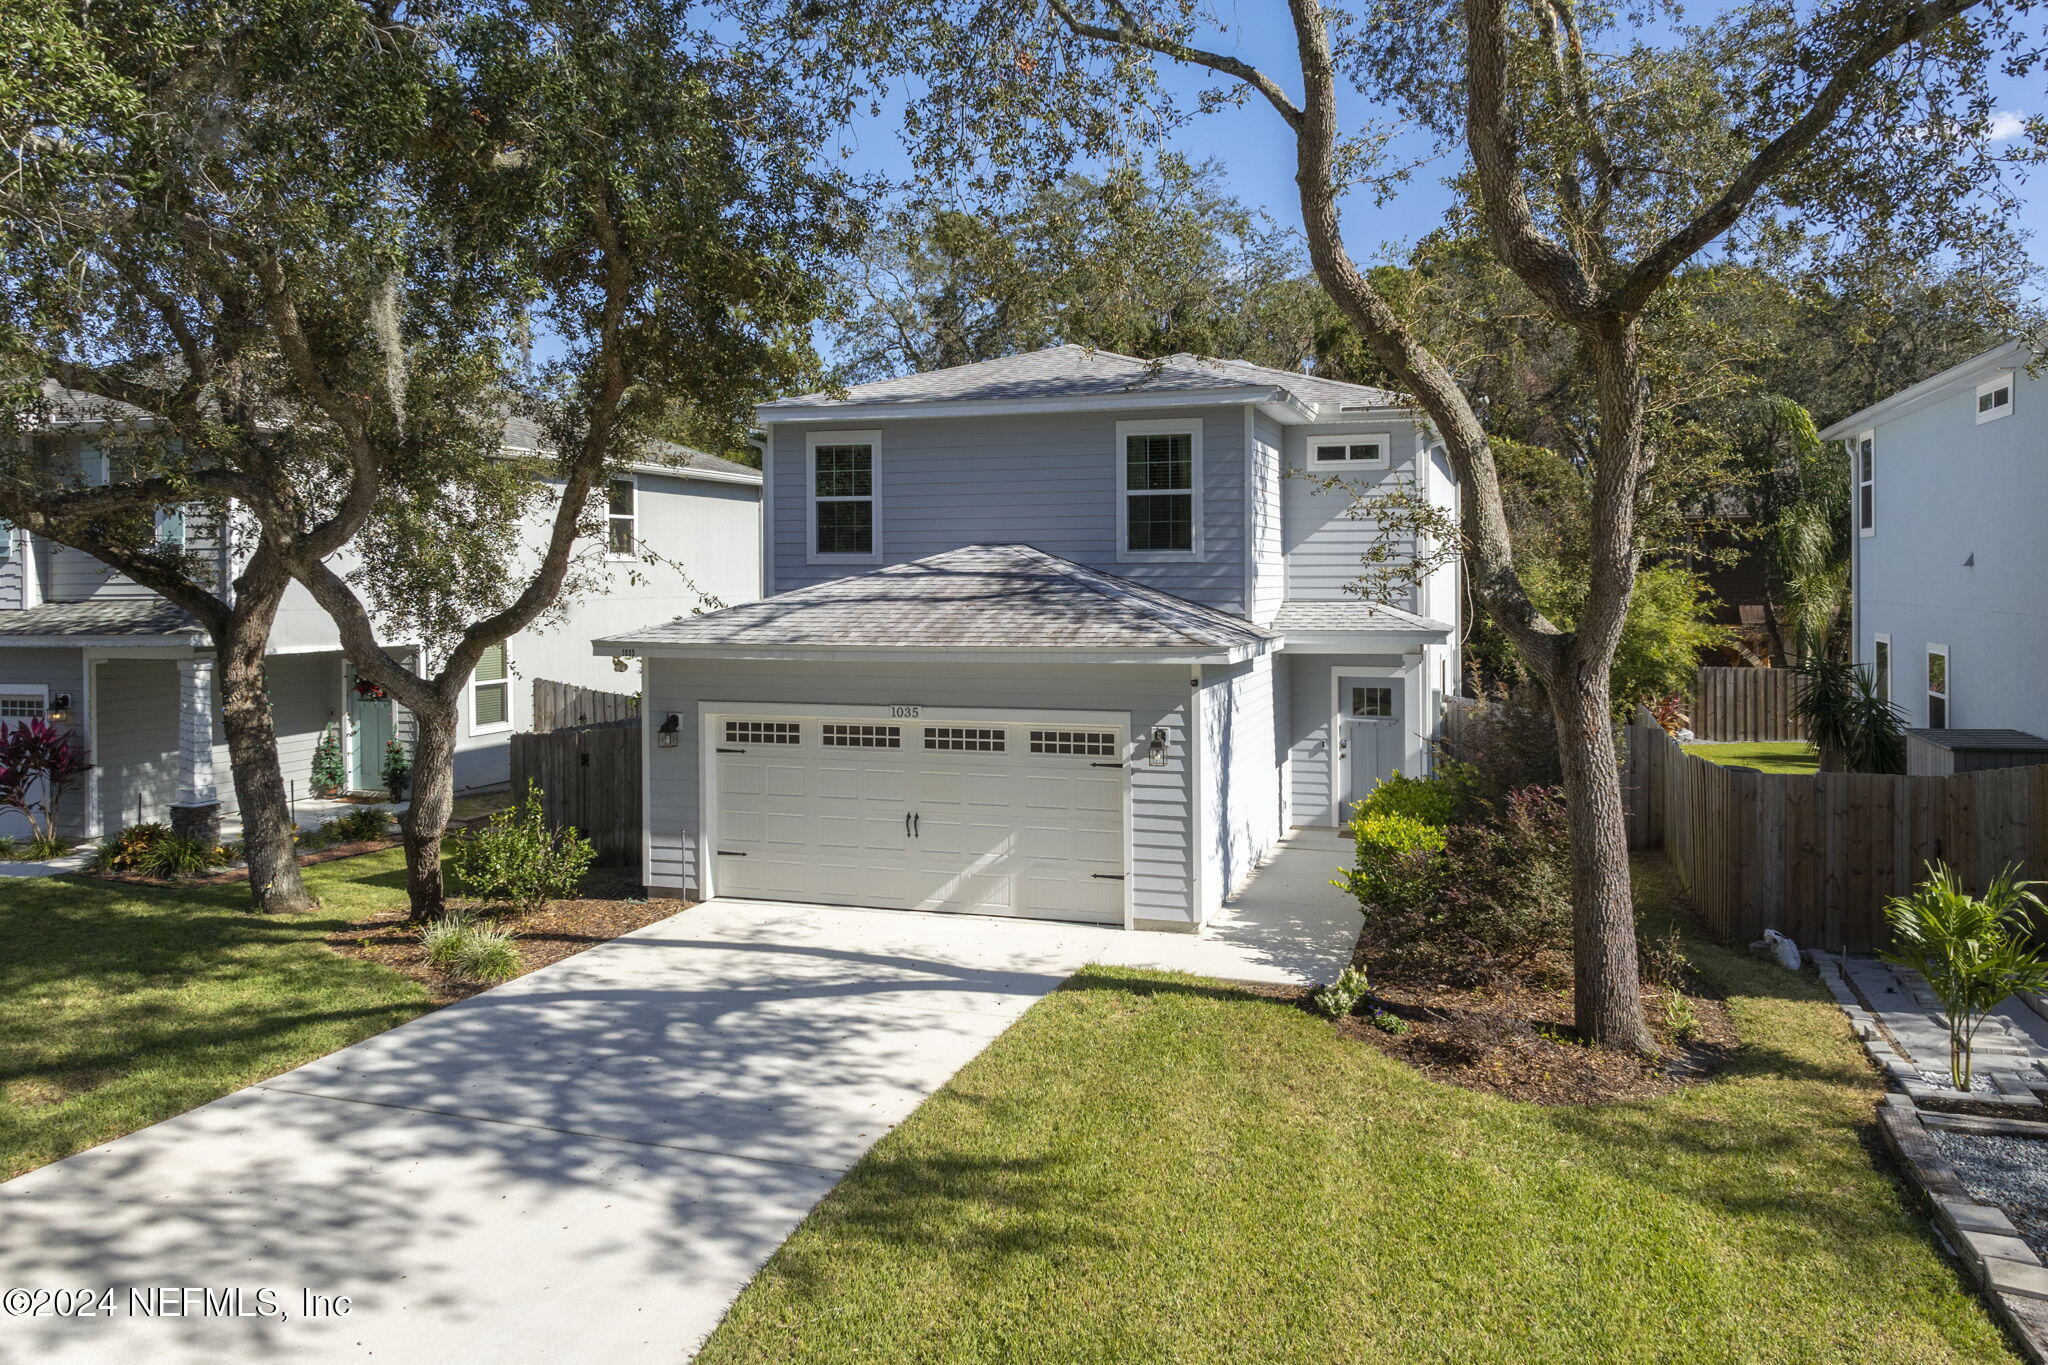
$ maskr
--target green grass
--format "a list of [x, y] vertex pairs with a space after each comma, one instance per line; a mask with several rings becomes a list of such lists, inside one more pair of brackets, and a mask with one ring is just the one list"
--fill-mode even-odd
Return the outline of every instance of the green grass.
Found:
[[306, 880], [324, 908], [304, 915], [267, 917], [250, 914], [242, 885], [155, 890], [74, 877], [0, 881], [0, 1177], [11, 1176], [178, 1113], [403, 1022], [426, 1010], [424, 989], [389, 969], [335, 954], [322, 940], [342, 925], [404, 899], [403, 856], [396, 849], [307, 868]]
[[1696, 964], [1727, 993], [1746, 1046], [1720, 1077], [1652, 1102], [1544, 1109], [1436, 1083], [1289, 1006], [1197, 978], [1096, 968], [1042, 1002], [871, 1152], [768, 1264], [709, 1343], [701, 1362], [977, 1362], [1682, 1361], [1922, 1362], [2011, 1359], [2005, 1343], [1876, 1161], [1871, 1114], [1880, 1091], [1839, 1014], [1808, 984], [1736, 953], [1697, 944]]
[[1684, 746], [1684, 752], [1718, 764], [1746, 766], [1773, 773], [1809, 774], [1817, 772], [1818, 756], [1812, 746], [1804, 741], [1696, 744]]

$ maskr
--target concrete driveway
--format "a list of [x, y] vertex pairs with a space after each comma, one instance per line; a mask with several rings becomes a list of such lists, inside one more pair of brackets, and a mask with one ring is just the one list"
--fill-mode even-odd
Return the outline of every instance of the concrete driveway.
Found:
[[1040, 997], [1089, 961], [1163, 967], [1253, 981], [1328, 978], [1348, 956], [1357, 914], [1326, 882], [1344, 851], [1332, 835], [1305, 835], [1288, 845], [1208, 934], [1176, 936], [995, 919], [729, 901], [710, 902], [191, 1112], [0, 1185], [0, 1289], [114, 1290], [100, 1317], [0, 1316], [0, 1361], [602, 1360], [607, 1365], [687, 1359], [763, 1261], [861, 1154]]

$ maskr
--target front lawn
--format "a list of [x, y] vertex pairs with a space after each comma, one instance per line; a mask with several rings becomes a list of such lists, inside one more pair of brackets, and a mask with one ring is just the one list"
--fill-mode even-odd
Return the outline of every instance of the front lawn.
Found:
[[307, 868], [306, 881], [325, 908], [305, 915], [268, 917], [250, 914], [243, 884], [154, 889], [76, 877], [0, 881], [0, 1178], [8, 1177], [191, 1108], [408, 1020], [429, 1007], [422, 986], [387, 968], [336, 954], [325, 943], [342, 926], [404, 899], [403, 854], [396, 849]]
[[1735, 953], [1695, 943], [1694, 966], [1725, 994], [1744, 1045], [1720, 1076], [1649, 1102], [1542, 1108], [1436, 1082], [1279, 999], [1194, 978], [1091, 968], [1040, 1004], [871, 1152], [778, 1253], [738, 1302], [701, 1357], [705, 1365], [776, 1362], [1686, 1361], [1916, 1362], [2011, 1359], [2003, 1340], [1877, 1162], [1871, 1109], [1881, 1090], [1840, 1016], [1814, 986]]
[[1773, 773], [1810, 774], [1817, 772], [1818, 756], [1814, 748], [1805, 741], [1747, 743], [1704, 743], [1683, 746], [1686, 753], [1723, 766], [1746, 766]]

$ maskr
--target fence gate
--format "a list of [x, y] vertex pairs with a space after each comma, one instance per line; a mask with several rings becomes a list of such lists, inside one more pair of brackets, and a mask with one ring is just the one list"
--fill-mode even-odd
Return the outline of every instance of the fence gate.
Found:
[[642, 852], [641, 721], [636, 717], [537, 733], [515, 733], [510, 738], [511, 791], [517, 797], [531, 783], [541, 788], [543, 810], [552, 825], [573, 825], [594, 843], [599, 865], [636, 866]]

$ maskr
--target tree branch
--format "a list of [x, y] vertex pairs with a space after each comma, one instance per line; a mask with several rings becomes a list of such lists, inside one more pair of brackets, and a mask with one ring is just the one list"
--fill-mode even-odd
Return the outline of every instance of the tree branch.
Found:
[[1255, 67], [1235, 57], [1195, 47], [1143, 27], [1121, 2], [1110, 0], [1110, 7], [1119, 22], [1113, 27], [1082, 21], [1065, 0], [1048, 0], [1053, 11], [1076, 36], [1100, 42], [1148, 51], [1191, 65], [1202, 67], [1241, 81], [1264, 97], [1291, 127], [1299, 127], [1303, 114], [1277, 83]]
[[1757, 153], [1714, 202], [1644, 255], [1599, 304], [1604, 309], [1624, 313], [1638, 312], [1676, 269], [1731, 227], [1771, 179], [1785, 170], [1824, 132], [1841, 108], [1881, 61], [1979, 4], [1981, 0], [1933, 0], [1904, 11], [1842, 59], [1835, 72], [1802, 115]]

